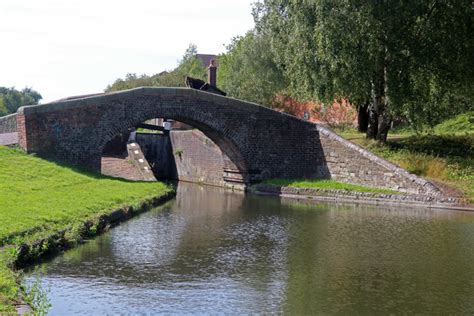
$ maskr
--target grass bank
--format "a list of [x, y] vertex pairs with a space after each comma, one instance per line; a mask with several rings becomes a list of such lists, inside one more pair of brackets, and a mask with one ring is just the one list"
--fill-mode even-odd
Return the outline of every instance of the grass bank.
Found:
[[[84, 235], [94, 235], [98, 230], [102, 230], [103, 219], [114, 210], [130, 206], [137, 209], [143, 206], [143, 201], [149, 201], [158, 197], [168, 195], [172, 192], [172, 188], [162, 183], [152, 182], [131, 182], [76, 170], [34, 157], [17, 150], [0, 146], [0, 249], [0, 308], [0, 313], [13, 311], [13, 305], [18, 297], [19, 290], [15, 273], [9, 268], [20, 255], [25, 245], [32, 245], [30, 249], [35, 249], [36, 254], [47, 252], [52, 242], [51, 236], [60, 233], [63, 242], [78, 242]], [[37, 240], [44, 240], [40, 244]]]
[[434, 127], [429, 133], [419, 134], [409, 130], [395, 131], [390, 134], [386, 144], [382, 144], [372, 140], [367, 140], [364, 134], [348, 129], [336, 132], [343, 137], [404, 168], [410, 172], [424, 177], [433, 181], [444, 188], [448, 193], [461, 195], [465, 198], [467, 203], [474, 204], [474, 112], [468, 112]]
[[392, 190], [372, 188], [364, 186], [345, 183], [339, 182], [333, 180], [313, 179], [272, 179], [263, 182], [266, 184], [274, 186], [288, 187], [303, 188], [322, 189], [335, 190], [342, 190], [360, 192], [379, 193], [394, 194], [398, 194], [400, 193]]

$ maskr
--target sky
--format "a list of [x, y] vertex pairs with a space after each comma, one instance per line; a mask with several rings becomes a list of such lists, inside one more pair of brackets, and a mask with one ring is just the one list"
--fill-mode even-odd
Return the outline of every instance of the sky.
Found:
[[128, 0], [0, 0], [0, 86], [18, 88], [31, 87], [42, 95], [44, 103], [69, 96], [101, 92], [118, 78], [123, 78], [127, 73], [146, 74], [150, 75], [174, 68], [190, 43], [197, 44], [198, 53], [217, 54], [225, 51], [225, 45], [230, 43], [232, 37], [243, 34], [254, 26], [251, 14], [251, 4], [256, 0]]

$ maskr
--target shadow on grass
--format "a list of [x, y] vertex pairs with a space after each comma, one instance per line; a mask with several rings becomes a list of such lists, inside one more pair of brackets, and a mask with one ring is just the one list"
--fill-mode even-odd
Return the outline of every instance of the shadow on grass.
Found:
[[393, 140], [389, 140], [387, 143], [390, 149], [397, 150], [407, 150], [414, 153], [422, 153], [445, 158], [449, 157], [470, 158], [474, 157], [474, 135], [465, 135], [461, 136], [457, 135], [415, 135], [407, 138]]
[[[55, 165], [55, 166], [72, 171], [72, 172], [80, 174], [94, 180], [111, 180], [119, 182], [128, 183], [147, 183], [151, 181], [140, 181], [132, 180], [104, 175], [98, 172], [85, 167], [78, 166], [72, 165], [52, 159], [52, 158], [39, 155], [35, 154], [26, 154], [23, 150], [19, 148], [15, 148], [18, 152], [22, 152], [23, 154], [43, 160]], [[168, 181], [159, 181], [166, 183]]]

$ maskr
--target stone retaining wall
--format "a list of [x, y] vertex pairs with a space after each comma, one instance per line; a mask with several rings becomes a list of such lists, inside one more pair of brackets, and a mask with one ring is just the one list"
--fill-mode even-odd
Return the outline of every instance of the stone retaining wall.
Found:
[[17, 132], [17, 115], [15, 114], [11, 114], [6, 116], [0, 117], [0, 134], [11, 133]]
[[386, 188], [402, 192], [414, 194], [426, 194], [434, 196], [438, 196], [442, 193], [434, 184], [422, 178], [412, 174], [401, 168], [344, 139], [325, 127], [318, 125], [318, 129], [320, 134], [320, 139], [324, 154], [325, 159], [331, 178], [335, 180], [350, 183], [379, 188]]
[[259, 184], [252, 186], [249, 190], [250, 192], [258, 194], [266, 194], [287, 197], [309, 199], [315, 199], [320, 198], [323, 200], [344, 200], [353, 201], [374, 202], [404, 204], [417, 204], [426, 206], [461, 205], [462, 201], [456, 198], [444, 197], [436, 197], [427, 195], [411, 194], [382, 193], [370, 192], [359, 192], [337, 189], [298, 188], [296, 187], [291, 187], [277, 186], [265, 184]]

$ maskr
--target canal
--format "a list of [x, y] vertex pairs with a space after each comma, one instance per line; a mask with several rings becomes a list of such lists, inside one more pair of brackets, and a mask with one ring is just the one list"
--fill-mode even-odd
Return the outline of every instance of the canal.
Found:
[[469, 213], [411, 208], [305, 202], [233, 193], [219, 188], [180, 183], [175, 200], [122, 224], [103, 235], [46, 263], [38, 265], [27, 273], [26, 284], [38, 280], [49, 293], [51, 315], [154, 314], [158, 313], [197, 314], [219, 313], [232, 314], [276, 313], [307, 314], [313, 313], [336, 314], [413, 313], [474, 314], [474, 214]]

